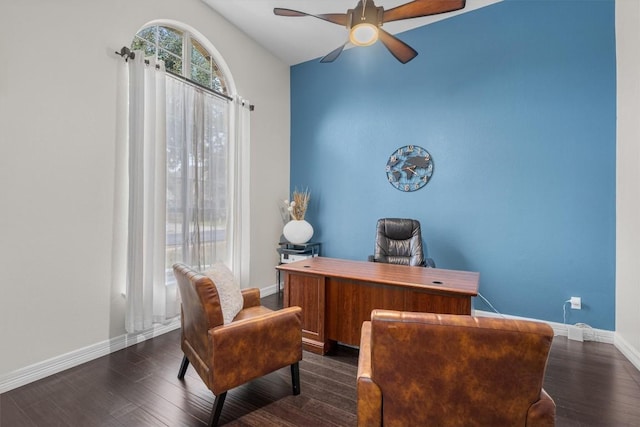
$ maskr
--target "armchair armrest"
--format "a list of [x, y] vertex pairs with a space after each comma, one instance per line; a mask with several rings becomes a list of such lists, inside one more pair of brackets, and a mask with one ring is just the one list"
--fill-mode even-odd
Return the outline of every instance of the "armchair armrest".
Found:
[[555, 425], [555, 404], [552, 398], [548, 395], [544, 389], [542, 389], [540, 395], [540, 399], [531, 406], [528, 411], [526, 426], [536, 426], [551, 427]]
[[246, 289], [242, 289], [241, 291], [243, 298], [243, 310], [250, 307], [261, 306], [260, 295], [260, 290], [257, 288], [248, 288]]
[[382, 394], [380, 389], [376, 383], [372, 380], [371, 357], [371, 321], [365, 321], [362, 326], [361, 333], [361, 338], [357, 376], [357, 425], [362, 427], [365, 426], [382, 426]]
[[[302, 359], [302, 309], [298, 307], [290, 307], [280, 310], [213, 328], [208, 331], [211, 359], [208, 364], [213, 370], [212, 374], [216, 381], [213, 393], [218, 394], [273, 371], [287, 364], [291, 365]], [[247, 353], [254, 357], [246, 357]]]

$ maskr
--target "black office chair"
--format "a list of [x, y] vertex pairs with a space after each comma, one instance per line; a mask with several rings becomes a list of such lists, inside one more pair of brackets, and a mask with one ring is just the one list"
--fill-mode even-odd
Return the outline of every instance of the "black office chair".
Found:
[[435, 262], [430, 258], [425, 258], [423, 248], [423, 243], [421, 233], [421, 227], [419, 221], [414, 219], [388, 218], [383, 218], [378, 220], [374, 255], [369, 256], [369, 261], [415, 266], [422, 266], [435, 268]]

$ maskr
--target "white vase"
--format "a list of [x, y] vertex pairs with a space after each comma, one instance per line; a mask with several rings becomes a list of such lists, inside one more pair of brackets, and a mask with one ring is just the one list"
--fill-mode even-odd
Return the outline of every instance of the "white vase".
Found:
[[308, 242], [312, 237], [314, 232], [313, 228], [310, 223], [305, 220], [291, 220], [284, 226], [283, 231], [284, 236], [290, 243], [295, 244], [303, 244]]

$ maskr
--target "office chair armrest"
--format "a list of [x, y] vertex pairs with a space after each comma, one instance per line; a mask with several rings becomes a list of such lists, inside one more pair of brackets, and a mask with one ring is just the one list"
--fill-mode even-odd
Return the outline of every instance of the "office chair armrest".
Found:
[[260, 290], [257, 288], [248, 288], [246, 289], [242, 289], [241, 291], [243, 298], [243, 310], [250, 307], [261, 306], [260, 295]]
[[210, 329], [208, 332], [211, 360], [206, 364], [213, 369], [212, 375], [215, 380], [214, 394], [221, 393], [251, 380], [262, 376], [284, 366], [293, 364], [302, 359], [302, 309], [298, 307], [289, 307], [280, 310], [223, 325]]
[[433, 259], [431, 258], [425, 258], [425, 267], [434, 268], [436, 268], [436, 265]]
[[361, 338], [357, 376], [357, 426], [382, 426], [382, 395], [379, 386], [372, 380], [371, 357], [371, 321], [365, 321], [362, 326], [361, 333]]
[[367, 260], [369, 261], [367, 262], [375, 262], [375, 258], [374, 255], [369, 255]]

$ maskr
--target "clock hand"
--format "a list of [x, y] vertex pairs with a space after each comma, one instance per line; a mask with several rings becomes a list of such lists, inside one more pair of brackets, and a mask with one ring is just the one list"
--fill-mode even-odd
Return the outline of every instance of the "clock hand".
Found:
[[417, 174], [415, 171], [416, 166], [409, 166], [411, 167], [406, 167], [402, 169], [405, 170], [412, 172], [414, 175], [418, 175]]

